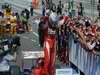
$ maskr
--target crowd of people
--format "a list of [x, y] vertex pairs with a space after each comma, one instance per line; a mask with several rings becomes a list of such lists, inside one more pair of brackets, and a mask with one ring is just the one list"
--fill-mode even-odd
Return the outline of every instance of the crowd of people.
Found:
[[[27, 32], [30, 32], [30, 26], [28, 21], [31, 16], [33, 16], [33, 7], [30, 8], [30, 11], [26, 9], [22, 9], [22, 11], [21, 12], [15, 11], [12, 10], [13, 7], [9, 4], [7, 3], [8, 4], [4, 3], [6, 4], [2, 4], [2, 7], [0, 11], [0, 67], [2, 64], [5, 66], [1, 67], [0, 68], [0, 75], [13, 75], [13, 73], [10, 71], [13, 71], [8, 69], [6, 73], [6, 69], [3, 70], [5, 71], [1, 71], [1, 69], [5, 67], [7, 64], [11, 69], [11, 65], [12, 63], [10, 62], [16, 63], [16, 59], [17, 55], [16, 56], [19, 47], [21, 46], [20, 36], [16, 35], [19, 34]], [[20, 66], [16, 65], [14, 65], [18, 67]], [[18, 75], [20, 74], [16, 72], [17, 74]], [[14, 75], [15, 75], [15, 71], [14, 74]], [[20, 72], [20, 69], [19, 70]]]
[[[6, 6], [3, 6], [4, 11], [2, 11], [4, 12], [0, 11], [0, 53], [1, 51], [0, 55], [2, 55], [2, 53], [8, 51], [12, 49], [15, 41], [14, 40], [17, 36], [15, 35], [16, 31], [16, 23], [15, 23], [17, 19], [14, 13], [12, 13], [11, 8], [9, 5], [4, 5]], [[16, 46], [16, 47], [20, 44], [19, 37], [16, 41], [17, 41]], [[3, 47], [4, 45], [4, 49]]]
[[[73, 33], [76, 38], [75, 37], [75, 41], [79, 41], [79, 39], [82, 44], [83, 45], [84, 45], [87, 50], [93, 50], [96, 46], [100, 47], [98, 46], [100, 43], [99, 39], [100, 41], [100, 32], [99, 34], [100, 30], [99, 32], [100, 27], [99, 24], [95, 23], [93, 23], [93, 21], [87, 17], [82, 17], [78, 18], [74, 18], [72, 21], [72, 25], [73, 24], [71, 28], [71, 29]], [[69, 25], [71, 25], [70, 22]], [[95, 49], [98, 50], [100, 49]]]
[[78, 15], [70, 16], [74, 14], [67, 9], [66, 13], [68, 13], [69, 14], [64, 14], [62, 10], [63, 10], [63, 6], [60, 0], [57, 8], [57, 11], [54, 9], [56, 9], [55, 5], [54, 7], [53, 5], [51, 9], [47, 9], [46, 12], [45, 16], [41, 17], [39, 25], [39, 30], [38, 28], [39, 34], [39, 40], [41, 47], [43, 47], [45, 55], [44, 58], [44, 69], [46, 73], [46, 75], [54, 75], [55, 73], [55, 66], [54, 62], [55, 64], [56, 53], [59, 58], [60, 58], [61, 62], [66, 63], [68, 62], [68, 53], [67, 55], [68, 51], [68, 41], [67, 41], [70, 35], [68, 35], [69, 32], [72, 33], [73, 36], [75, 41], [73, 42], [75, 43], [80, 42], [80, 43], [85, 50], [95, 53], [93, 52], [99, 52], [100, 50], [100, 23], [100, 19], [97, 19], [95, 22], [91, 17], [83, 15], [83, 9], [84, 9], [81, 2], [79, 5], [79, 9], [81, 10], [78, 10], [76, 14]]
[[[6, 24], [6, 28], [7, 26], [10, 32], [14, 31], [14, 33], [18, 33], [27, 32], [31, 31], [28, 29], [30, 29], [28, 21], [31, 16], [33, 16], [33, 7], [30, 7], [30, 10], [26, 9], [24, 9], [20, 12], [15, 12], [13, 11], [11, 6], [8, 4], [6, 4], [2, 6], [2, 10], [0, 12], [0, 22], [1, 31], [0, 29], [1, 33], [3, 28], [4, 30], [3, 26], [1, 26], [2, 25]], [[11, 28], [14, 27], [14, 30], [11, 31]], [[8, 23], [9, 25], [10, 26], [7, 25]]]
[[[36, 62], [37, 64], [34, 69], [33, 67], [32, 74], [33, 75], [55, 75], [55, 69], [56, 55], [59, 59], [59, 60], [65, 64], [68, 64], [69, 62], [68, 48], [68, 44], [69, 36], [71, 36], [67, 33], [71, 33], [73, 36], [75, 41], [73, 42], [75, 43], [80, 42], [80, 43], [84, 49], [85, 48], [88, 51], [93, 52], [93, 53], [97, 51], [98, 52], [100, 52], [100, 19], [95, 20], [97, 21], [91, 20], [93, 19], [89, 17], [84, 15], [83, 12], [84, 8], [82, 5], [82, 3], [80, 3], [78, 7], [78, 11], [75, 10], [75, 15], [73, 15], [74, 13], [72, 12], [73, 8], [73, 2], [70, 2], [68, 6], [67, 3], [64, 7], [61, 1], [59, 1], [59, 3], [57, 7], [56, 6], [54, 3], [51, 8], [45, 10], [45, 8], [47, 7], [43, 6], [42, 17], [40, 18], [39, 29], [38, 27], [39, 40], [40, 46], [43, 48], [44, 52], [44, 59], [40, 59]], [[30, 17], [30, 11], [29, 11], [26, 9], [22, 11], [20, 15], [17, 13], [11, 12], [11, 10], [8, 10], [4, 12], [1, 12], [0, 15], [1, 22], [0, 24], [2, 24], [2, 19], [4, 19], [4, 25], [6, 25], [7, 31], [5, 32], [10, 32], [11, 30], [11, 26], [14, 25], [15, 25], [15, 29], [14, 32], [29, 32], [28, 21], [28, 20]], [[31, 9], [31, 16], [33, 16], [33, 9]], [[5, 15], [8, 16], [10, 17], [5, 17]], [[2, 32], [2, 28], [0, 31], [1, 32]], [[43, 1], [42, 4], [44, 5]], [[4, 13], [7, 12], [9, 13]], [[5, 21], [6, 20], [8, 21]]]

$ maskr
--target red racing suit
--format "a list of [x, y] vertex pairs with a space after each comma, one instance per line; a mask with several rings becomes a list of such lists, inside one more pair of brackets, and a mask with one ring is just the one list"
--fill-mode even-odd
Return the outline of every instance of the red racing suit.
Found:
[[50, 35], [45, 37], [44, 45], [44, 49], [45, 61], [45, 69], [49, 74], [50, 75], [55, 75], [55, 70], [54, 72], [55, 68], [55, 64], [56, 52], [56, 44], [55, 35]]
[[[43, 21], [47, 22], [45, 23], [46, 25], [44, 25], [46, 27], [44, 28], [44, 38], [43, 39], [44, 39], [44, 47], [43, 48], [44, 49], [44, 62], [45, 64], [44, 64], [44, 67], [45, 67], [45, 72], [46, 72], [46, 75], [55, 75], [55, 59], [56, 59], [56, 39], [55, 39], [55, 34], [54, 33], [55, 31], [52, 31], [52, 29], [49, 29], [49, 22], [48, 21], [50, 20], [47, 17], [45, 17], [47, 19]], [[50, 32], [50, 34], [48, 34]], [[51, 31], [50, 31], [51, 30]]]
[[[44, 55], [45, 61], [44, 59], [45, 65], [44, 64], [46, 75], [55, 75], [55, 66], [56, 52], [56, 43], [55, 30], [49, 28], [49, 19], [46, 15], [45, 17], [41, 17], [44, 19], [45, 23], [44, 27], [45, 25], [44, 30], [44, 39], [43, 37], [44, 41]], [[64, 16], [63, 18], [65, 23], [67, 21], [69, 17], [67, 16]]]

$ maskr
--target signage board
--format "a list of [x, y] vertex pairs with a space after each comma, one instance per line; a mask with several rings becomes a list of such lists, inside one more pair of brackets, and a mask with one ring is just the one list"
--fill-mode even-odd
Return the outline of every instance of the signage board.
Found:
[[73, 75], [73, 70], [71, 68], [68, 68], [64, 69], [56, 69], [56, 75]]

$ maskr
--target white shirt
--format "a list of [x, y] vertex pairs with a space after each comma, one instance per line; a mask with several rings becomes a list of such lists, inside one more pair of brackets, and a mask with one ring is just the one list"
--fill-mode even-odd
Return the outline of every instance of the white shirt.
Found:
[[90, 50], [94, 48], [96, 44], [95, 42], [91, 44], [91, 42], [88, 42], [87, 44]]

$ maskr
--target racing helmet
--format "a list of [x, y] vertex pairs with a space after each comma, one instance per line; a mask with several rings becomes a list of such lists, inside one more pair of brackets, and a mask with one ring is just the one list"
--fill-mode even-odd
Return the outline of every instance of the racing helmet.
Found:
[[51, 28], [55, 28], [58, 24], [58, 22], [59, 18], [55, 12], [51, 12], [50, 16], [49, 17], [50, 26]]

